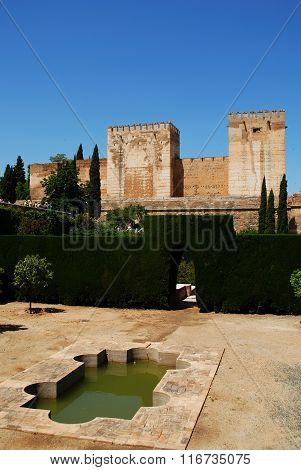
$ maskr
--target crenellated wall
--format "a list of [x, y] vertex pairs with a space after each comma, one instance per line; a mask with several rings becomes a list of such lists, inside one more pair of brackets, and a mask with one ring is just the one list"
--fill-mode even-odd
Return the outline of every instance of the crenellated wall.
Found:
[[162, 122], [160, 123], [138, 124], [123, 126], [108, 127], [107, 154], [107, 182], [108, 189], [107, 193], [109, 197], [120, 199], [131, 197], [170, 197], [173, 190], [173, 161], [179, 154], [179, 131], [173, 124]]
[[[176, 210], [183, 203], [187, 212], [199, 209], [201, 214], [206, 212], [206, 200], [213, 211], [233, 211], [239, 228], [256, 227], [257, 221], [258, 203], [263, 177], [266, 177], [268, 192], [272, 187], [277, 202], [280, 182], [286, 168], [285, 159], [285, 111], [272, 111], [229, 114], [228, 126], [229, 142], [229, 156], [218, 156], [202, 158], [180, 158], [180, 132], [172, 123], [168, 122], [114, 126], [109, 127], [107, 131], [107, 157], [100, 160], [101, 191], [104, 207], [138, 203], [157, 210], [161, 207], [165, 212]], [[30, 166], [31, 182], [30, 190], [32, 199], [40, 199], [44, 196], [40, 181], [57, 168], [57, 164], [35, 164]], [[295, 194], [290, 208], [291, 218], [297, 221], [298, 231], [301, 224], [301, 202]], [[76, 161], [80, 181], [84, 183], [89, 180], [90, 160]], [[163, 209], [166, 202], [168, 208]]]
[[283, 109], [278, 113], [274, 109], [271, 113], [268, 109], [265, 113], [259, 110], [257, 114], [244, 112], [244, 113], [229, 114], [228, 130], [229, 142], [229, 195], [255, 197], [260, 195], [263, 177], [265, 176], [268, 190], [273, 189], [274, 193], [278, 194], [281, 178], [286, 171], [285, 150], [285, 113]]

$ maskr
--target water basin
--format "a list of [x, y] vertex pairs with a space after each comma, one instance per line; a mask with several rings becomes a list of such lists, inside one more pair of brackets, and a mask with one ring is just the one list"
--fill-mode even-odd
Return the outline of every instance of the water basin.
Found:
[[131, 363], [117, 363], [111, 362], [103, 364], [97, 368], [86, 368], [84, 377], [61, 395], [55, 399], [38, 398], [31, 407], [39, 409], [51, 410], [51, 420], [63, 423], [80, 423], [87, 422], [97, 417], [131, 419], [141, 406], [148, 407], [153, 405], [153, 391], [165, 373], [168, 368], [151, 361], [141, 360]]

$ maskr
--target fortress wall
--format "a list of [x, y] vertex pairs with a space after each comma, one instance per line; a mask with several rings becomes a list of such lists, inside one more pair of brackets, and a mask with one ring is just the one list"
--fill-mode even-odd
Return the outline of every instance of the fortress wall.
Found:
[[173, 197], [161, 199], [152, 198], [117, 200], [114, 201], [110, 198], [104, 198], [102, 201], [102, 217], [104, 219], [107, 211], [118, 207], [124, 207], [133, 204], [140, 204], [145, 207], [148, 213], [156, 215], [165, 214], [198, 214], [202, 215], [209, 214], [233, 214], [235, 230], [239, 231], [252, 228], [257, 230], [258, 224], [258, 213], [260, 201], [259, 198], [236, 198], [225, 196], [196, 196], [194, 197]]
[[108, 194], [110, 197], [119, 199], [133, 197], [170, 197], [173, 185], [172, 162], [179, 150], [179, 131], [170, 123], [161, 123], [139, 124], [123, 126], [108, 127], [108, 151], [107, 178]]
[[44, 191], [41, 185], [41, 181], [49, 176], [53, 172], [57, 171], [58, 163], [48, 163], [46, 164], [34, 164], [30, 165], [30, 196], [32, 200], [41, 200], [44, 196]]
[[[47, 163], [45, 164], [34, 164], [30, 165], [30, 195], [32, 200], [41, 200], [44, 196], [44, 191], [42, 187], [41, 182], [43, 179], [48, 177], [51, 173], [56, 171], [59, 163]], [[76, 166], [79, 171], [79, 182], [82, 183], [89, 181], [89, 172], [90, 168], [91, 160], [76, 160]], [[102, 196], [107, 196], [107, 159], [103, 157], [100, 161], [100, 168], [101, 190]]]
[[237, 196], [260, 196], [262, 182], [264, 175], [266, 178], [268, 190], [273, 189], [274, 193], [278, 193], [281, 179], [286, 170], [285, 167], [285, 113], [282, 109], [280, 112], [267, 110], [265, 113], [258, 111], [257, 115], [253, 112], [249, 113], [229, 113], [228, 133], [229, 139], [229, 156], [230, 160], [229, 171], [229, 194]]
[[186, 197], [208, 195], [228, 195], [228, 173], [229, 159], [226, 155], [222, 157], [190, 158], [176, 159], [174, 163], [174, 188], [173, 195], [178, 197], [182, 196]]

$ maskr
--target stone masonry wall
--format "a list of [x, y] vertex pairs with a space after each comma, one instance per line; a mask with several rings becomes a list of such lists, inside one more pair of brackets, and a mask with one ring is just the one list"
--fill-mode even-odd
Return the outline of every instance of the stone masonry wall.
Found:
[[148, 124], [127, 126], [117, 126], [108, 128], [107, 164], [107, 180], [108, 196], [119, 199], [131, 197], [170, 197], [173, 189], [173, 173], [172, 171], [173, 161], [179, 154], [179, 131], [170, 123], [152, 123]]
[[285, 158], [285, 121], [284, 112], [282, 109], [279, 113], [275, 111], [267, 111], [264, 113], [259, 110], [256, 116], [254, 112], [246, 113], [229, 114], [228, 130], [229, 142], [229, 195], [242, 196], [255, 197], [260, 195], [263, 177], [265, 176], [268, 190], [273, 189], [274, 193], [278, 194], [281, 178], [286, 171]]
[[185, 196], [183, 197], [210, 195], [228, 195], [228, 176], [229, 158], [225, 156], [223, 157], [189, 158], [176, 159], [174, 163], [174, 188], [173, 195], [178, 197]]
[[[34, 164], [30, 165], [30, 195], [32, 200], [41, 200], [44, 196], [44, 191], [42, 187], [41, 182], [43, 179], [48, 177], [51, 173], [56, 171], [59, 163], [47, 163], [45, 164]], [[84, 183], [89, 181], [89, 172], [91, 161], [89, 160], [76, 160], [76, 166], [79, 171], [79, 179], [80, 183]], [[107, 183], [106, 179], [107, 171], [107, 159], [103, 158], [100, 161], [101, 194], [105, 197], [107, 194]]]

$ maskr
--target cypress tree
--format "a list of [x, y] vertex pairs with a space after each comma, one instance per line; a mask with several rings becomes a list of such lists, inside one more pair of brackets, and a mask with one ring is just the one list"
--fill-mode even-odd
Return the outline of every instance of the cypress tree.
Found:
[[274, 194], [272, 189], [271, 189], [269, 194], [268, 201], [266, 216], [266, 224], [265, 233], [268, 234], [274, 234], [275, 232], [275, 213], [274, 198]]
[[16, 185], [18, 183], [20, 183], [24, 184], [26, 180], [24, 164], [23, 160], [21, 156], [18, 156], [17, 159], [16, 164], [14, 168], [14, 172], [16, 181]]
[[78, 150], [76, 154], [76, 160], [84, 160], [83, 151], [82, 143], [81, 145], [80, 143]]
[[2, 197], [4, 201], [14, 203], [16, 200], [16, 182], [15, 178], [14, 169], [9, 165], [7, 165], [5, 171], [4, 175], [1, 182], [1, 197]]
[[259, 213], [258, 233], [265, 233], [266, 223], [267, 201], [267, 194], [266, 181], [265, 176], [263, 179], [261, 193], [261, 199]]
[[98, 218], [100, 213], [100, 170], [99, 153], [97, 145], [95, 145], [90, 166], [90, 197], [89, 212], [92, 217]]
[[277, 233], [287, 233], [288, 231], [288, 224], [287, 203], [287, 184], [286, 175], [284, 174], [281, 181], [280, 186], [279, 198], [277, 214]]

